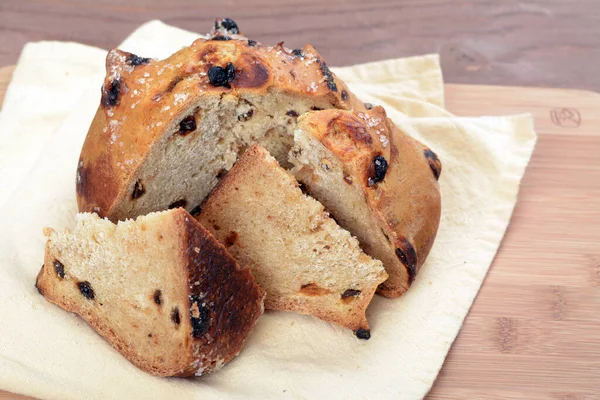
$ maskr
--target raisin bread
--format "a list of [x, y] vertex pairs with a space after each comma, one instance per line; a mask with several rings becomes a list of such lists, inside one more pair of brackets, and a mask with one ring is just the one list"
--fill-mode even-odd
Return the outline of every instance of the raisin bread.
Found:
[[289, 50], [281, 43], [276, 46], [266, 46], [241, 36], [236, 24], [230, 20], [218, 20], [212, 36], [198, 40], [161, 62], [117, 50], [110, 50], [106, 62], [107, 74], [103, 85], [101, 102], [84, 143], [77, 169], [77, 198], [80, 211], [97, 213], [114, 221], [180, 206], [195, 214], [199, 204], [216, 184], [219, 177], [231, 167], [241, 153], [253, 143], [260, 143], [283, 164], [287, 164], [287, 154], [293, 143], [293, 132], [298, 116], [310, 110], [330, 108], [364, 110], [364, 106], [330, 70], [315, 49], [308, 44], [303, 49]]
[[377, 107], [370, 111], [354, 113], [340, 110], [328, 110], [308, 113], [300, 117], [295, 135], [295, 144], [290, 154], [290, 160], [295, 166], [293, 171], [297, 179], [306, 186], [310, 194], [322, 203], [340, 225], [357, 237], [364, 251], [371, 256], [382, 261], [389, 276], [388, 280], [380, 286], [378, 293], [387, 297], [398, 297], [408, 289], [426, 258], [434, 241], [440, 220], [441, 204], [438, 181], [441, 171], [441, 163], [435, 153], [397, 128], [387, 117], [383, 108]]
[[387, 276], [380, 261], [374, 260], [362, 252], [356, 239], [338, 225], [328, 215], [320, 203], [304, 194], [293, 176], [286, 172], [268, 152], [257, 145], [253, 145], [216, 186], [202, 207], [199, 219], [241, 264], [249, 266], [257, 282], [266, 292], [265, 307], [269, 309], [293, 311], [314, 316], [352, 329], [360, 339], [368, 339], [371, 333], [364, 313], [378, 286]]
[[75, 230], [60, 233], [46, 227], [47, 240], [44, 264], [38, 276], [36, 285], [40, 293], [49, 301], [82, 317], [117, 350], [138, 367], [154, 375], [167, 376], [181, 376], [198, 375], [217, 369], [237, 355], [262, 312], [264, 293], [255, 283], [249, 270], [238, 266], [235, 261], [215, 239], [184, 210], [180, 208], [114, 224], [93, 214], [78, 214]]

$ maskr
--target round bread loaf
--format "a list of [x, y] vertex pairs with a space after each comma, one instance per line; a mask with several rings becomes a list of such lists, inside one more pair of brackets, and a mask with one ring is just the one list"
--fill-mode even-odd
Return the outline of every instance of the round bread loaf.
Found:
[[295, 145], [290, 154], [290, 160], [295, 166], [293, 171], [297, 179], [304, 184], [310, 194], [322, 203], [339, 224], [357, 237], [364, 251], [374, 258], [382, 261], [390, 278], [379, 286], [378, 293], [387, 297], [399, 297], [408, 289], [429, 253], [435, 238], [440, 220], [441, 202], [438, 181], [441, 171], [441, 163], [435, 153], [408, 135], [399, 130], [387, 116], [383, 107], [375, 107], [371, 111], [354, 113], [340, 110], [328, 110], [308, 113], [300, 117], [295, 138]]
[[115, 221], [169, 208], [183, 207], [197, 216], [201, 203], [223, 174], [230, 169], [238, 157], [255, 142], [264, 147], [284, 166], [289, 166], [287, 155], [293, 143], [293, 132], [298, 116], [308, 111], [333, 108], [353, 110], [366, 110], [364, 106], [330, 70], [315, 49], [308, 44], [303, 49], [289, 50], [281, 43], [276, 46], [265, 46], [241, 36], [235, 23], [230, 20], [218, 20], [210, 37], [198, 39], [190, 46], [161, 61], [145, 58], [118, 50], [110, 50], [106, 63], [107, 74], [102, 90], [102, 99], [83, 146], [77, 169], [77, 199], [80, 212], [94, 212]]

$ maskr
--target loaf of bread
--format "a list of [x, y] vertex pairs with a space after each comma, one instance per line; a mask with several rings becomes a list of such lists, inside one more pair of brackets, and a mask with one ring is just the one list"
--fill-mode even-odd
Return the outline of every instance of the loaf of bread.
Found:
[[323, 204], [340, 225], [357, 237], [364, 251], [372, 257], [382, 261], [390, 278], [380, 286], [378, 293], [387, 297], [399, 297], [409, 288], [432, 247], [440, 220], [441, 205], [438, 181], [441, 171], [441, 163], [434, 152], [400, 130], [387, 117], [383, 108], [376, 107], [367, 112], [351, 112], [340, 110], [327, 110], [307, 113], [300, 117], [295, 135], [295, 144], [290, 154], [290, 160], [295, 166], [293, 171], [297, 179], [305, 185], [309, 193]]
[[39, 291], [46, 299], [64, 309], [82, 317], [117, 350], [139, 368], [155, 375], [166, 376], [182, 376], [199, 375], [218, 369], [238, 354], [263, 310], [264, 291], [255, 283], [249, 269], [240, 267], [218, 242], [185, 210], [178, 208], [114, 224], [93, 214], [78, 214], [75, 230], [62, 233], [46, 228], [47, 241], [44, 264], [35, 283]]
[[227, 249], [241, 264], [249, 266], [257, 282], [266, 291], [265, 308], [270, 309], [292, 311], [311, 315], [352, 329], [360, 339], [369, 339], [370, 333], [365, 311], [377, 288], [387, 277], [381, 262], [373, 259], [362, 252], [357, 240], [330, 218], [321, 204], [303, 193], [294, 177], [284, 170], [266, 150], [254, 144], [244, 154], [229, 172], [222, 178], [203, 205], [199, 220]]
[[117, 50], [109, 51], [106, 62], [107, 73], [102, 90], [102, 99], [83, 146], [77, 169], [77, 198], [80, 212], [94, 212], [115, 221], [169, 208], [182, 207], [196, 215], [200, 203], [243, 151], [255, 142], [264, 147], [283, 165], [287, 167], [287, 154], [293, 144], [293, 132], [298, 116], [310, 110], [331, 109], [365, 110], [364, 106], [330, 70], [319, 54], [310, 45], [294, 50], [286, 49], [281, 42], [276, 46], [261, 45], [240, 35], [236, 24], [230, 20], [218, 20], [212, 36], [200, 39], [164, 60], [154, 60]]

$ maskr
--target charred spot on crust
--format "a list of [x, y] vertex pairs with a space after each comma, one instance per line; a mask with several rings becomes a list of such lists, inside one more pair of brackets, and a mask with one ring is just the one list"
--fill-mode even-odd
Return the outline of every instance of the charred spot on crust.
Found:
[[287, 117], [288, 116], [297, 118], [299, 116], [298, 112], [297, 112], [294, 110], [290, 110], [286, 112]]
[[368, 110], [370, 110], [374, 108], [374, 105], [371, 103], [364, 103], [365, 108]]
[[343, 178], [344, 182], [346, 182], [346, 183], [351, 185], [353, 182], [352, 177], [344, 173]]
[[253, 115], [254, 111], [253, 109], [249, 109], [248, 111], [242, 114], [237, 115], [238, 121], [244, 122], [250, 119]]
[[199, 215], [201, 212], [201, 207], [202, 206], [198, 205], [197, 206], [193, 208], [190, 212], [191, 215], [195, 217]]
[[102, 104], [106, 107], [110, 107], [118, 105], [120, 101], [121, 83], [119, 79], [117, 79], [112, 81], [108, 87], [103, 87], [103, 95]]
[[59, 260], [55, 259], [53, 262], [53, 264], [55, 271], [59, 277], [59, 278], [63, 279], [65, 276], [64, 266]]
[[193, 295], [189, 296], [191, 306], [190, 307], [190, 317], [192, 328], [192, 334], [194, 338], [198, 338], [205, 334], [208, 330], [210, 326], [210, 311], [203, 300], [199, 296]]
[[442, 170], [442, 166], [441, 162], [436, 154], [430, 149], [425, 149], [424, 154], [435, 177], [437, 181], [438, 180]]
[[360, 295], [361, 291], [356, 289], [347, 289], [342, 293], [341, 298], [344, 299], [354, 297], [358, 297], [356, 296]]
[[337, 87], [332, 74], [325, 62], [319, 59], [318, 60], [319, 65], [324, 77], [324, 81], [326, 82], [328, 87], [331, 91], [335, 92], [337, 91]]
[[154, 301], [157, 305], [161, 305], [162, 303], [162, 294], [161, 290], [157, 289], [154, 293], [153, 295], [153, 299]]
[[362, 143], [368, 146], [372, 146], [373, 142], [373, 139], [371, 135], [367, 130], [364, 124], [355, 120], [341, 117], [336, 117], [329, 120], [327, 124], [327, 130], [337, 135], [342, 135], [347, 137], [353, 141]]
[[325, 109], [316, 106], [312, 106], [311, 109], [311, 110], [316, 111], [320, 111]]
[[87, 281], [82, 281], [84, 282], [80, 282], [77, 284], [79, 289], [81, 293], [86, 299], [92, 300], [96, 297], [90, 283]]
[[179, 325], [181, 321], [178, 307], [174, 307], [172, 310], [171, 315], [171, 319], [174, 324]]
[[239, 33], [239, 29], [235, 21], [229, 18], [225, 18], [221, 19], [216, 19], [215, 22], [215, 27], [214, 25], [215, 30], [223, 30], [228, 32], [232, 34], [237, 34]]
[[208, 75], [210, 83], [214, 86], [218, 87], [220, 86], [230, 88], [230, 84], [235, 78], [235, 68], [232, 63], [228, 63], [225, 68], [219, 66], [215, 66], [211, 67], [208, 71]]
[[248, 40], [247, 44], [249, 45], [247, 46], [253, 47], [257, 45], [257, 42], [253, 40]]
[[185, 208], [187, 204], [187, 202], [185, 199], [181, 199], [171, 203], [168, 207], [168, 209], [180, 208]]
[[396, 250], [396, 254], [405, 267], [406, 267], [409, 279], [409, 286], [414, 281], [417, 271], [417, 255], [413, 245], [412, 245], [408, 239], [402, 238], [399, 246]]
[[303, 58], [304, 56], [304, 54], [301, 49], [294, 49], [293, 51], [292, 49], [292, 54], [297, 57]]
[[360, 328], [355, 332], [356, 337], [363, 340], [369, 340], [371, 336], [370, 331], [371, 330]]
[[344, 101], [346, 101], [348, 97], [348, 95], [347, 91], [343, 90], [342, 89], [341, 95], [341, 99]]
[[231, 40], [231, 38], [227, 36], [221, 35], [217, 35], [213, 37], [209, 40], [216, 41], [227, 41]]
[[384, 157], [378, 154], [373, 160], [369, 169], [369, 177], [367, 182], [369, 187], [373, 186], [384, 179], [388, 168], [388, 164]]
[[134, 186], [131, 197], [133, 201], [134, 200], [140, 198], [145, 192], [145, 190], [141, 180], [137, 180], [134, 185]]
[[127, 64], [133, 66], [138, 66], [143, 64], [147, 64], [150, 62], [150, 58], [148, 58], [140, 57], [134, 54], [131, 54], [127, 57], [126, 62]]
[[196, 123], [195, 118], [192, 114], [182, 120], [180, 123], [178, 134], [184, 136], [191, 132], [196, 130]]
[[[261, 58], [255, 55], [247, 53], [242, 53], [236, 62], [241, 66], [239, 70], [235, 71], [235, 74], [230, 81], [230, 83], [235, 85], [236, 88], [253, 88], [265, 86], [270, 78], [270, 69]], [[235, 79], [232, 83], [233, 77]]]

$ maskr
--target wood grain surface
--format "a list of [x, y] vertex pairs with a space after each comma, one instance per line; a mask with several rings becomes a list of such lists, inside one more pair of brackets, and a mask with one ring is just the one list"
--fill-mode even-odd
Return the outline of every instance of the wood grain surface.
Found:
[[314, 44], [330, 65], [340, 66], [389, 58], [427, 53], [441, 53], [446, 82], [561, 87], [600, 90], [600, 75], [597, 71], [600, 62], [600, 0], [386, 0], [296, 0], [292, 1], [270, 0], [235, 1], [179, 0], [0, 0], [0, 65], [14, 64], [24, 44], [30, 41], [49, 40], [70, 40], [105, 48], [115, 47], [128, 34], [142, 23], [152, 19], [158, 19], [197, 32], [208, 31], [216, 16], [227, 16], [235, 19], [245, 34], [256, 40], [272, 43], [285, 39], [289, 48], [300, 47], [306, 43]]
[[[534, 115], [539, 138], [531, 163], [524, 178], [513, 218], [498, 254], [478, 296], [427, 400], [473, 399], [492, 400], [530, 399], [571, 400], [600, 400], [600, 114], [600, 94], [586, 91], [557, 89], [541, 89], [448, 84], [446, 88], [447, 108], [458, 115], [500, 115], [530, 112]], [[12, 67], [0, 68], [0, 100], [12, 71]], [[28, 398], [0, 391], [0, 400], [23, 400]]]

